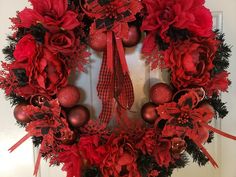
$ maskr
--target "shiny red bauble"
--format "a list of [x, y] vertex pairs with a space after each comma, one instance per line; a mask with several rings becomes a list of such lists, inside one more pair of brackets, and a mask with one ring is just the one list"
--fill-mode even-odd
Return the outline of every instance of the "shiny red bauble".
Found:
[[151, 87], [150, 92], [150, 99], [156, 104], [163, 104], [171, 101], [172, 99], [173, 94], [172, 90], [169, 85], [168, 85], [164, 83], [159, 83], [155, 84], [155, 85]]
[[63, 88], [59, 91], [57, 96], [58, 98], [58, 100], [61, 105], [62, 106], [68, 108], [75, 106], [79, 101], [80, 99], [80, 92], [78, 88], [74, 86], [70, 85], [67, 86]]
[[21, 123], [29, 123], [31, 120], [27, 113], [28, 112], [25, 112], [23, 108], [27, 105], [25, 104], [21, 103], [23, 104], [18, 104], [14, 109], [14, 116], [17, 121]]
[[131, 26], [130, 28], [129, 26], [128, 37], [126, 38], [121, 39], [123, 40], [123, 43], [125, 47], [133, 47], [135, 46], [140, 42], [141, 38], [141, 31], [135, 26]]
[[158, 115], [156, 109], [156, 104], [149, 102], [145, 104], [142, 107], [141, 111], [141, 115], [144, 121], [145, 121], [151, 124], [155, 123], [156, 119], [157, 121]]
[[101, 52], [105, 50], [107, 45], [107, 37], [106, 33], [100, 33], [90, 36], [89, 41], [88, 40], [89, 45], [92, 49], [96, 51]]
[[172, 137], [171, 144], [171, 150], [173, 155], [178, 157], [179, 155], [183, 153], [186, 149], [187, 145], [185, 141], [185, 140], [182, 139], [178, 137], [174, 137], [173, 139]]
[[46, 96], [42, 95], [34, 95], [32, 96], [31, 96], [30, 100], [30, 104], [32, 104], [32, 105], [40, 107], [44, 105], [45, 103], [46, 102], [50, 100], [51, 99]]
[[78, 106], [73, 107], [70, 111], [68, 115], [68, 121], [72, 127], [77, 128], [84, 126], [89, 121], [90, 117], [90, 113], [88, 109], [84, 106], [80, 105], [76, 105]]

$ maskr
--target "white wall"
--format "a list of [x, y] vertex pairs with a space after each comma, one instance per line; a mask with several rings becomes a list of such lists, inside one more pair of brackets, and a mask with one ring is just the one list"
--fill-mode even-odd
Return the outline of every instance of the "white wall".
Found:
[[[9, 102], [4, 99], [4, 95], [0, 91], [0, 129], [1, 127], [0, 136], [0, 177], [32, 177], [33, 169], [33, 155], [32, 146], [30, 141], [24, 144], [11, 155], [6, 150], [25, 134], [24, 130], [19, 128], [15, 125], [15, 121], [12, 114], [12, 109], [9, 104]], [[230, 140], [222, 139], [221, 152], [221, 159], [220, 170], [214, 171], [209, 165], [203, 169], [197, 168], [196, 165], [188, 167], [189, 168], [180, 171], [176, 176], [183, 177], [212, 177], [216, 174], [219, 177], [236, 177], [236, 169], [234, 166], [236, 163], [236, 143]], [[213, 11], [223, 11], [224, 15], [223, 22], [224, 20], [224, 31], [226, 35], [227, 42], [236, 47], [236, 0], [207, 0], [207, 6]], [[228, 106], [230, 111], [229, 116], [222, 123], [222, 129], [228, 132], [236, 135], [236, 109], [234, 109], [236, 104], [236, 81], [236, 61], [233, 56], [236, 56], [236, 49], [233, 47], [233, 55], [230, 61], [231, 63], [230, 69], [232, 84], [229, 90], [229, 94], [224, 94], [223, 96], [224, 100], [228, 102]], [[10, 32], [8, 28], [10, 25], [9, 17], [15, 16], [15, 11], [21, 9], [28, 4], [26, 0], [0, 0], [0, 50], [7, 44], [5, 38]], [[136, 72], [140, 72], [140, 69], [143, 64], [142, 62], [137, 62], [135, 67], [131, 66], [133, 62], [133, 55], [129, 54], [128, 57], [128, 61], [132, 70], [132, 75]], [[142, 95], [137, 93], [143, 92], [142, 86], [147, 75], [142, 78], [137, 77], [133, 78], [136, 82], [136, 95]], [[59, 176], [60, 171], [58, 172], [51, 172], [45, 168], [42, 168], [42, 177]], [[135, 58], [139, 58], [139, 55], [135, 53]], [[0, 58], [3, 59], [3, 55], [1, 53]], [[95, 100], [92, 104], [98, 104]], [[98, 75], [96, 73], [92, 75]], [[96, 89], [90, 89], [94, 91]], [[92, 95], [96, 97], [96, 94]], [[138, 99], [142, 100], [143, 98]], [[138, 49], [140, 49], [139, 45]]]
[[[236, 0], [207, 0], [207, 5], [211, 10], [216, 11], [223, 11], [224, 14], [223, 19], [223, 30], [226, 35], [227, 42], [233, 46], [233, 51], [232, 56], [230, 60], [230, 70], [231, 74], [230, 78], [232, 82], [232, 84], [229, 90], [229, 94], [223, 94], [224, 100], [228, 103], [228, 107], [230, 112], [227, 118], [222, 121], [222, 130], [236, 135], [236, 79], [236, 37]], [[236, 142], [226, 139], [222, 138], [221, 155], [221, 162], [220, 166], [221, 172], [221, 177], [236, 177], [236, 170], [235, 166], [236, 162]]]

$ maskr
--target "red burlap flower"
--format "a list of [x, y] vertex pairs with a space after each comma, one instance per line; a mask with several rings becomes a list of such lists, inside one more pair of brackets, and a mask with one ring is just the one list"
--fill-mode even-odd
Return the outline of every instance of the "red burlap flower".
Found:
[[179, 29], [186, 29], [196, 35], [204, 37], [208, 37], [212, 32], [212, 16], [209, 10], [204, 7], [205, 0], [144, 0], [143, 2], [146, 7], [147, 12], [147, 16], [143, 19], [142, 29], [148, 32], [146, 39], [144, 41], [143, 47], [144, 52], [152, 51], [156, 46], [156, 38], [158, 34], [164, 42], [170, 42], [170, 36], [168, 36], [168, 30], [172, 27]]
[[171, 71], [171, 80], [174, 86], [179, 89], [188, 87], [192, 87], [196, 86], [199, 87], [203, 87], [207, 90], [207, 86], [211, 79], [211, 72], [214, 66], [213, 62], [217, 49], [218, 43], [215, 39], [209, 38], [201, 38], [195, 37], [188, 40], [171, 44], [169, 48], [165, 53], [164, 61], [167, 66]]
[[139, 174], [136, 162], [137, 158], [137, 153], [134, 148], [134, 147], [129, 141], [128, 137], [124, 135], [119, 135], [121, 136], [111, 138], [109, 142], [107, 143], [108, 145], [107, 154], [104, 159], [100, 166], [101, 171], [103, 175], [103, 176], [107, 177], [109, 176], [118, 177], [122, 176], [127, 177], [135, 176], [136, 177], [141, 177], [140, 172]]
[[18, 13], [17, 18], [13, 18], [12, 20], [15, 25], [15, 28], [23, 27], [28, 28], [39, 23], [43, 25], [46, 28], [51, 31], [58, 31], [59, 29], [70, 30], [71, 30], [80, 25], [80, 23], [77, 19], [78, 14], [73, 11], [69, 10], [68, 9], [68, 1], [66, 0], [44, 0], [40, 1], [36, 0], [30, 0], [31, 4], [32, 2], [33, 9], [26, 8], [22, 11]]

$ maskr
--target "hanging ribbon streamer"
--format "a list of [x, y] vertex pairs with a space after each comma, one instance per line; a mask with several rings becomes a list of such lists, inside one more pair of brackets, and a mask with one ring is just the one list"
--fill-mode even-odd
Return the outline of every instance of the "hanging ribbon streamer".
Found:
[[102, 102], [102, 110], [98, 118], [104, 123], [109, 123], [112, 116], [112, 108], [115, 100], [121, 108], [126, 109], [130, 109], [133, 104], [134, 100], [134, 95], [132, 82], [129, 75], [128, 70], [128, 66], [126, 62], [124, 47], [120, 38], [116, 37], [112, 31], [107, 31], [107, 48], [103, 55], [103, 59], [101, 68], [97, 87], [98, 95]]

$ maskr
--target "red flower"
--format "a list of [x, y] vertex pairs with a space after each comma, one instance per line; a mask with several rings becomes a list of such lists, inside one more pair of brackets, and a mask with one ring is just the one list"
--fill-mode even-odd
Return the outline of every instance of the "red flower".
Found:
[[170, 151], [171, 147], [171, 141], [169, 139], [159, 138], [157, 141], [159, 142], [156, 144], [155, 151], [153, 154], [156, 160], [157, 164], [161, 166], [168, 167], [172, 160]]
[[227, 91], [228, 87], [230, 84], [230, 82], [228, 78], [229, 74], [227, 71], [223, 71], [223, 72], [216, 74], [211, 80], [206, 87], [207, 94], [211, 96], [214, 93], [219, 94], [220, 91], [225, 92]]
[[35, 43], [31, 35], [27, 35], [23, 38], [22, 38], [16, 46], [16, 50], [14, 51], [14, 55], [16, 59], [12, 64], [11, 67], [12, 70], [17, 69], [22, 69], [26, 71], [26, 75], [28, 78], [28, 85], [23, 87], [19, 87], [16, 89], [16, 93], [22, 96], [27, 98], [27, 97], [37, 93], [41, 93], [49, 95], [53, 95], [57, 92], [58, 88], [64, 87], [67, 83], [67, 78], [69, 71], [66, 66], [63, 60], [58, 55], [54, 54], [47, 49]]
[[64, 54], [73, 54], [76, 49], [76, 41], [74, 33], [70, 31], [66, 32], [51, 33], [46, 33], [45, 38], [45, 45], [48, 49], [54, 53], [56, 53], [60, 52]]
[[[172, 27], [179, 29], [186, 29], [194, 34], [199, 36], [206, 37], [212, 34], [212, 16], [209, 10], [204, 7], [205, 0], [168, 0], [170, 1], [164, 0], [144, 0], [143, 3], [145, 4], [148, 15], [143, 19], [142, 29], [148, 31], [147, 39], [144, 43], [144, 48], [153, 47], [157, 34], [166, 42], [170, 42], [170, 38], [166, 32]], [[151, 45], [146, 41], [152, 42]], [[148, 45], [149, 47], [145, 46]]]
[[[15, 49], [13, 54], [15, 59], [18, 64], [17, 67], [21, 67], [26, 68], [28, 64], [32, 63], [32, 61], [36, 54], [36, 49], [37, 47], [36, 42], [33, 36], [29, 34], [25, 36], [16, 44]], [[30, 70], [26, 70], [27, 74], [29, 75]]]
[[123, 135], [118, 136], [120, 137], [112, 138], [108, 143], [107, 142], [108, 146], [107, 154], [104, 159], [100, 166], [101, 171], [103, 175], [104, 176], [108, 177], [109, 176], [118, 177], [122, 176], [127, 177], [133, 176], [137, 177], [141, 177], [140, 172], [139, 174], [136, 162], [137, 158], [137, 153], [134, 148], [132, 144], [129, 142], [128, 137], [127, 137]]
[[50, 95], [53, 95], [57, 93], [58, 89], [66, 85], [67, 83], [67, 79], [69, 72], [65, 65], [64, 61], [58, 56], [60, 55], [55, 55], [52, 53], [47, 49], [43, 48], [39, 48], [37, 52], [37, 56], [35, 57], [31, 66], [31, 71], [29, 77], [29, 84], [33, 87], [37, 88], [37, 90], [41, 93], [46, 93]]
[[80, 22], [77, 19], [78, 14], [70, 10], [68, 10], [68, 4], [67, 0], [44, 0], [40, 1], [36, 0], [30, 0], [33, 6], [33, 9], [25, 8], [23, 11], [19, 12], [17, 18], [13, 18], [13, 23], [15, 23], [16, 27], [23, 27], [28, 28], [39, 23], [40, 23], [46, 28], [53, 31], [58, 30], [61, 28], [67, 30], [71, 30], [78, 26], [79, 26]]
[[211, 72], [214, 66], [213, 63], [216, 51], [217, 51], [218, 41], [211, 38], [193, 38], [188, 40], [172, 44], [169, 49], [165, 53], [165, 64], [170, 68], [171, 72], [171, 80], [174, 86], [179, 89], [189, 87], [195, 86], [202, 87], [206, 88], [211, 79]]
[[201, 107], [197, 108], [197, 106], [200, 100], [197, 93], [193, 90], [188, 93], [180, 98], [178, 102], [178, 103], [173, 102], [169, 103], [166, 103], [157, 107], [158, 114], [160, 115], [160, 120], [162, 119], [167, 120], [167, 122], [164, 127], [162, 132], [162, 136], [165, 137], [172, 137], [176, 136], [181, 137], [188, 136], [190, 133], [195, 135], [196, 137], [200, 137], [201, 135], [199, 133], [200, 128], [206, 124], [213, 118], [214, 114], [210, 108], [205, 107]]
[[104, 146], [99, 146], [99, 141], [101, 137], [97, 135], [92, 136], [82, 137], [81, 137], [78, 144], [78, 148], [80, 152], [82, 157], [87, 160], [90, 165], [100, 165], [100, 164], [104, 158], [104, 157], [107, 152]]
[[[63, 164], [62, 169], [62, 170], [67, 172], [67, 177], [81, 177], [81, 171], [83, 164], [82, 158], [78, 149], [77, 145], [75, 144], [76, 145], [68, 146], [63, 145], [60, 147], [64, 150], [62, 152], [58, 153], [58, 157], [56, 157], [56, 161]], [[49, 163], [54, 164], [54, 162], [52, 161]]]

